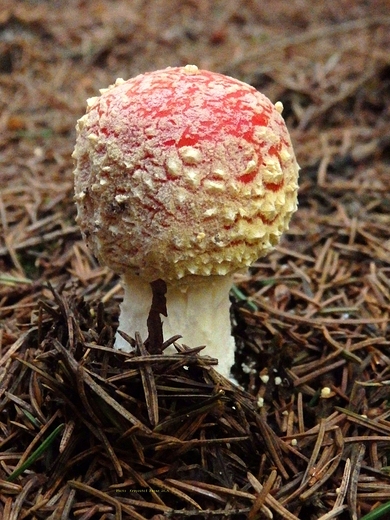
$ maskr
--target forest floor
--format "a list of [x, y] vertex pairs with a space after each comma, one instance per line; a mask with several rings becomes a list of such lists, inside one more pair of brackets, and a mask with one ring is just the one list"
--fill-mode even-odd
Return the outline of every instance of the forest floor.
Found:
[[[390, 19], [388, 0], [321, 2], [298, 0], [263, 2], [252, 0], [121, 0], [0, 1], [0, 515], [3, 520], [42, 519], [229, 519], [371, 520], [390, 518]], [[237, 275], [231, 297], [237, 353], [234, 371], [242, 389], [217, 376], [208, 358], [179, 346], [177, 355], [151, 357], [138, 337], [133, 355], [112, 351], [122, 291], [117, 275], [97, 263], [84, 244], [75, 221], [72, 154], [76, 120], [85, 113], [86, 100], [119, 77], [127, 79], [145, 71], [188, 64], [234, 76], [256, 87], [274, 102], [281, 100], [301, 171], [299, 205], [288, 232], [273, 253], [257, 262], [246, 275]]]

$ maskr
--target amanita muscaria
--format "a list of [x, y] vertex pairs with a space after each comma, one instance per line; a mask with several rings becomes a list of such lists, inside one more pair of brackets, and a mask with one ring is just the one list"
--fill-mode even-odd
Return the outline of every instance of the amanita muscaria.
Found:
[[[190, 346], [207, 345], [204, 353], [219, 358], [218, 371], [227, 376], [234, 361], [234, 341], [231, 335], [229, 292], [233, 273], [244, 269], [273, 248], [288, 227], [291, 216], [297, 207], [298, 167], [287, 128], [281, 115], [282, 104], [272, 102], [253, 87], [233, 78], [188, 65], [143, 74], [126, 81], [119, 79], [97, 97], [89, 99], [86, 113], [77, 123], [77, 140], [73, 156], [76, 162], [75, 177], [75, 196], [78, 212], [77, 220], [88, 245], [99, 260], [121, 275], [125, 291], [118, 328], [132, 336], [137, 330], [145, 340], [147, 336], [147, 320], [152, 298], [151, 282], [162, 278], [167, 284], [167, 317], [163, 321], [164, 337], [181, 334], [182, 342]], [[115, 348], [129, 350], [131, 346], [117, 333]]]

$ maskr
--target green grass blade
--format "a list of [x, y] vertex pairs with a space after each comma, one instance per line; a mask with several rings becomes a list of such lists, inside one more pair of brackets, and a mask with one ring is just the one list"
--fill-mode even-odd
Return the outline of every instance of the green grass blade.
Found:
[[390, 502], [386, 502], [388, 503], [383, 504], [363, 517], [362, 516], [360, 520], [374, 520], [390, 518], [387, 516], [389, 512], [390, 514]]
[[19, 468], [15, 469], [9, 476], [6, 480], [9, 482], [15, 481], [14, 480], [34, 463], [50, 446], [54, 440], [64, 427], [64, 424], [60, 424], [42, 443]]

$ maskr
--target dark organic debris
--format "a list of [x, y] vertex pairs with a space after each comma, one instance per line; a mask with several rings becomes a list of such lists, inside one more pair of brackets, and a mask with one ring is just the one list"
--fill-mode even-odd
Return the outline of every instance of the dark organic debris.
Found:
[[[177, 344], [177, 354], [149, 354], [138, 335], [132, 341], [134, 352], [124, 353], [99, 344], [98, 327], [83, 299], [66, 297], [53, 290], [54, 298], [41, 305], [39, 324], [20, 339], [0, 360], [3, 375], [0, 388], [0, 405], [2, 433], [0, 459], [2, 465], [0, 487], [5, 503], [13, 503], [12, 497], [19, 493], [19, 500], [11, 506], [25, 516], [32, 511], [39, 517], [77, 518], [94, 512], [120, 514], [126, 518], [145, 519], [161, 513], [166, 518], [243, 518], [274, 517], [298, 519], [309, 503], [321, 502], [325, 508], [340, 512], [348, 507], [356, 510], [357, 500], [379, 501], [388, 495], [390, 476], [380, 470], [390, 436], [389, 412], [371, 418], [363, 415], [359, 404], [350, 402], [326, 416], [326, 399], [316, 395], [309, 403], [304, 396], [311, 377], [302, 381], [302, 390], [283, 404], [282, 397], [266, 415], [258, 400], [215, 372], [213, 359], [200, 356], [202, 349], [191, 349]], [[379, 391], [386, 383], [372, 382], [372, 393], [367, 393], [370, 383], [363, 381], [355, 387], [380, 401]], [[365, 462], [365, 446], [375, 461], [371, 468]], [[317, 425], [312, 422], [313, 413], [324, 416]], [[99, 316], [101, 332], [110, 328]], [[357, 360], [340, 357], [353, 366]], [[334, 482], [342, 492], [334, 492]], [[289, 383], [294, 386], [296, 382], [292, 376]]]

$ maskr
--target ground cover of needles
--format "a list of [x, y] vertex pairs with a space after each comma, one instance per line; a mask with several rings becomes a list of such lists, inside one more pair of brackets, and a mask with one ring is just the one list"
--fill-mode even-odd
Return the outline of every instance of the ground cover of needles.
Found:
[[[4, 520], [217, 519], [373, 520], [390, 516], [390, 20], [387, 0], [342, 0], [338, 2], [229, 0], [1, 1], [0, 8], [0, 514]], [[200, 348], [187, 349], [178, 339], [176, 355], [151, 354], [140, 336], [133, 337], [134, 353], [124, 354], [112, 350], [122, 292], [117, 276], [98, 264], [84, 244], [75, 221], [72, 154], [76, 121], [85, 112], [85, 100], [120, 77], [127, 79], [144, 71], [189, 64], [234, 76], [255, 86], [275, 102], [281, 99], [301, 170], [299, 209], [280, 245], [266, 258], [261, 259], [245, 274], [236, 275], [231, 293], [233, 332], [238, 346], [234, 373], [242, 387], [233, 386], [214, 371], [214, 361], [203, 356]], [[160, 332], [158, 319], [150, 322], [156, 337]], [[166, 338], [162, 348], [175, 339]]]

